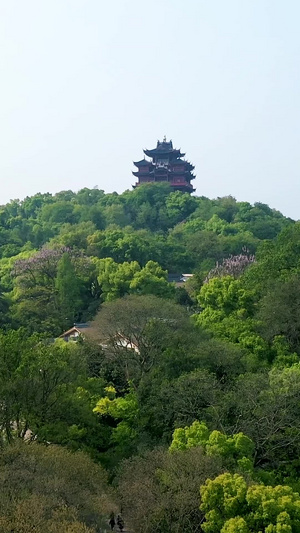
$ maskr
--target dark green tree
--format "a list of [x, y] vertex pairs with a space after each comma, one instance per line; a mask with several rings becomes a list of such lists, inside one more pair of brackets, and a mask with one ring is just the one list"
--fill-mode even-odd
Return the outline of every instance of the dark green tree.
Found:
[[81, 280], [77, 277], [75, 269], [68, 253], [66, 251], [58, 262], [55, 282], [55, 286], [57, 293], [57, 304], [61, 318], [67, 324], [72, 324], [75, 319], [79, 317], [81, 304]]

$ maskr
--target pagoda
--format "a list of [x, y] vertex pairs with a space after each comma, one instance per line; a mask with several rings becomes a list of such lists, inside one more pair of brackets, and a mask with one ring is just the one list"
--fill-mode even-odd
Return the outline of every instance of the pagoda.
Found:
[[192, 173], [195, 167], [188, 161], [182, 158], [186, 155], [179, 149], [173, 148], [172, 141], [167, 142], [165, 136], [162, 142], [158, 141], [156, 148], [149, 150], [144, 150], [144, 154], [150, 158], [150, 161], [145, 158], [133, 164], [139, 169], [132, 174], [138, 178], [134, 188], [144, 183], [163, 182], [168, 182], [174, 190], [191, 193], [195, 191], [191, 182], [196, 176]]

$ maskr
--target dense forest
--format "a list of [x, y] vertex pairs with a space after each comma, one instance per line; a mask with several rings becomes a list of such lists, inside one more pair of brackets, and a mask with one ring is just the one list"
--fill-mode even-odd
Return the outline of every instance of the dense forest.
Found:
[[[300, 531], [300, 224], [262, 203], [237, 202], [232, 196], [212, 200], [174, 191], [165, 183], [144, 185], [122, 194], [106, 194], [98, 189], [39, 194], [0, 207], [0, 442], [0, 532], [77, 533], [105, 532], [118, 516], [118, 528], [133, 533], [259, 533], [295, 533]], [[59, 336], [76, 322], [90, 325], [76, 342], [66, 342]], [[186, 282], [175, 283], [171, 281], [184, 273], [194, 274]]]

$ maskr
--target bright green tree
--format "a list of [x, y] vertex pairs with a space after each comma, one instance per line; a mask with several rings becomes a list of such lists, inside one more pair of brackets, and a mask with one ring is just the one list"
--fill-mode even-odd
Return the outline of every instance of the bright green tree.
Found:
[[130, 284], [130, 290], [132, 293], [143, 294], [141, 295], [151, 294], [155, 295], [159, 297], [164, 297], [166, 298], [174, 296], [175, 292], [175, 287], [168, 282], [167, 277], [167, 271], [164, 271], [159, 265], [153, 261], [149, 261], [145, 266], [145, 267], [138, 272], [136, 272]]
[[240, 433], [229, 436], [217, 430], [210, 432], [204, 422], [195, 421], [191, 426], [175, 429], [172, 442], [170, 448], [171, 452], [188, 449], [197, 446], [201, 446], [207, 455], [218, 455], [228, 459], [237, 463], [241, 468], [252, 469], [252, 465], [254, 449], [254, 444], [252, 440], [242, 433]]
[[167, 280], [167, 272], [162, 269], [159, 264], [153, 261], [148, 261], [144, 268], [141, 268], [138, 262], [134, 261], [121, 263], [116, 263], [111, 257], [94, 261], [98, 272], [98, 281], [102, 291], [102, 298], [106, 301], [111, 301], [129, 294], [135, 293], [141, 295], [152, 294], [161, 297], [172, 297], [175, 293], [175, 288]]
[[244, 478], [238, 474], [224, 473], [213, 480], [208, 479], [201, 488], [201, 509], [205, 514], [206, 520], [202, 527], [206, 533], [262, 533], [298, 533], [300, 525], [300, 498], [298, 493], [288, 486], [269, 486], [253, 484], [249, 486]]
[[195, 316], [196, 323], [205, 328], [211, 331], [217, 336], [238, 344], [248, 352], [254, 359], [256, 365], [272, 359], [273, 354], [269, 347], [267, 342], [259, 335], [258, 330], [259, 322], [253, 315], [255, 308], [255, 291], [246, 287], [242, 279], [235, 279], [229, 275], [218, 278], [218, 277], [211, 279], [201, 287], [198, 297], [198, 301], [202, 309], [201, 313]]
[[124, 396], [117, 396], [114, 387], [110, 386], [105, 388], [106, 395], [98, 401], [93, 411], [95, 413], [104, 418], [108, 416], [112, 418], [115, 422], [114, 426], [111, 433], [111, 443], [115, 445], [119, 448], [120, 452], [124, 451], [128, 448], [132, 447], [137, 436], [137, 429], [139, 409], [137, 395], [133, 388]]
[[130, 285], [136, 273], [140, 271], [140, 265], [136, 262], [126, 262], [119, 264], [115, 262], [112, 258], [108, 257], [108, 258], [96, 261], [96, 267], [98, 271], [98, 283], [101, 288], [103, 300], [110, 301], [124, 296], [130, 292]]

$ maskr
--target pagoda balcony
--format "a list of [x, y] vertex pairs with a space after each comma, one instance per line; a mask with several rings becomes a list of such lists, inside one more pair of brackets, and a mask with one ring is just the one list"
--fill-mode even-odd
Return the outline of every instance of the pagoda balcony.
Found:
[[156, 180], [152, 177], [139, 177], [139, 181], [135, 183], [135, 186], [141, 185], [145, 183], [154, 183], [155, 181]]
[[154, 182], [155, 180], [154, 176], [149, 174], [150, 175], [147, 175], [139, 176], [139, 180], [141, 183]]
[[180, 181], [171, 181], [170, 184], [171, 186], [176, 187], [186, 187], [191, 189], [192, 191], [193, 189], [193, 185], [186, 181], [182, 180]]
[[157, 162], [155, 166], [156, 166], [157, 169], [168, 169], [169, 165], [169, 162], [164, 162], [166, 163], [161, 162]]

